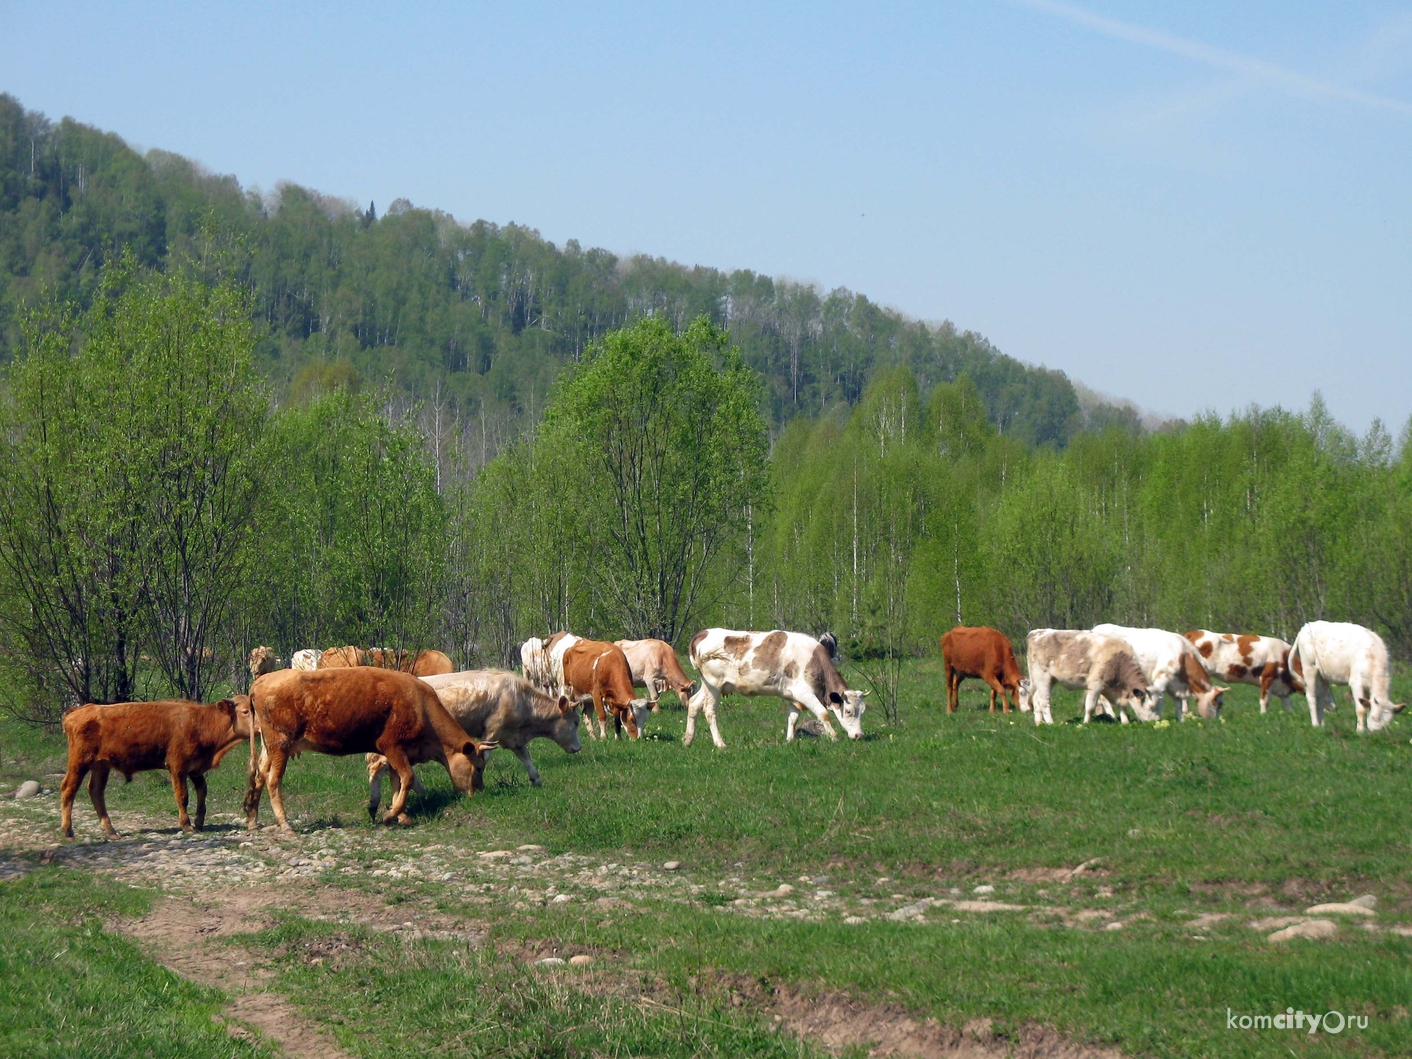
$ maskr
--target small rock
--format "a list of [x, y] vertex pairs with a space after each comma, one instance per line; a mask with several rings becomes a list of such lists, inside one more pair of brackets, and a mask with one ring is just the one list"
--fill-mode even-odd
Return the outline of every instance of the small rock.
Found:
[[479, 852], [478, 856], [483, 859], [499, 859], [508, 857], [512, 855], [512, 851], [508, 850], [496, 850], [492, 851]]
[[15, 792], [13, 797], [16, 799], [26, 799], [36, 797], [40, 792], [40, 786], [38, 782], [33, 780], [29, 780], [23, 782]]
[[1361, 903], [1339, 903], [1335, 902], [1316, 905], [1306, 909], [1306, 914], [1314, 915], [1325, 914], [1347, 914], [1367, 916], [1377, 916], [1373, 908]]
[[591, 965], [594, 961], [594, 957], [587, 954], [578, 954], [569, 959], [569, 964], [575, 966], [584, 966]]
[[541, 851], [545, 848], [541, 845], [531, 844], [524, 844], [517, 847], [518, 850], [524, 852]]
[[571, 894], [561, 893], [554, 896], [552, 903], [559, 904], [570, 902], [573, 898]]
[[856, 915], [852, 915], [844, 918], [843, 922], [848, 925], [856, 925], [866, 923], [867, 921], [866, 917]]
[[567, 962], [563, 959], [558, 957], [547, 957], [536, 961], [539, 966], [552, 967], [563, 966]]
[[663, 864], [663, 869], [667, 871], [678, 871], [681, 867], [681, 862], [673, 860], [674, 861], [668, 861]]
[[814, 898], [817, 900], [824, 900], [835, 896], [835, 892], [827, 890], [820, 890], [815, 893]]
[[919, 917], [930, 907], [931, 903], [929, 899], [923, 899], [898, 909], [888, 915], [889, 920], [900, 922]]
[[880, 886], [884, 884], [892, 881], [890, 877], [883, 876], [877, 879], [874, 885]]
[[1127, 831], [1127, 836], [1131, 838], [1136, 838], [1142, 835], [1141, 829], [1137, 828], [1132, 828]]
[[1331, 920], [1313, 919], [1297, 923], [1269, 935], [1267, 940], [1273, 942], [1280, 942], [1299, 938], [1314, 939], [1326, 939], [1332, 937], [1337, 931], [1337, 925]]
[[1124, 928], [1124, 924], [1119, 921], [1115, 921], [1106, 925], [1104, 928], [1105, 931], [1116, 931]]
[[994, 885], [984, 884], [974, 887], [972, 892], [976, 894], [986, 894], [993, 893], [995, 889]]
[[791, 884], [785, 883], [781, 883], [774, 892], [777, 896], [786, 896], [794, 892], [794, 888]]
[[1362, 906], [1369, 909], [1375, 909], [1378, 902], [1377, 896], [1370, 894], [1366, 894], [1353, 899], [1348, 902], [1349, 904]]

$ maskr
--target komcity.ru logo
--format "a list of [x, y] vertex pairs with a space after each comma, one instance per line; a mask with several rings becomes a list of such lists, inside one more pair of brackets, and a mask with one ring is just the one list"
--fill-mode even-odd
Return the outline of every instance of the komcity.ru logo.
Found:
[[1346, 1029], [1366, 1029], [1369, 1021], [1368, 1016], [1345, 1015], [1337, 1011], [1331, 1011], [1321, 1014], [1306, 1013], [1301, 1010], [1297, 1011], [1292, 1007], [1287, 1007], [1284, 1012], [1273, 1015], [1236, 1014], [1227, 1008], [1227, 1029], [1254, 1030], [1306, 1030], [1310, 1036], [1320, 1032], [1337, 1034]]

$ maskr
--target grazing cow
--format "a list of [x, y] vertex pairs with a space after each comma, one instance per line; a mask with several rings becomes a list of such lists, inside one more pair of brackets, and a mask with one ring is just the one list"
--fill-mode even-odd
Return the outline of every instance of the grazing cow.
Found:
[[1271, 693], [1281, 698], [1287, 710], [1292, 708], [1289, 699], [1291, 694], [1304, 692], [1304, 685], [1294, 676], [1289, 667], [1291, 645], [1274, 637], [1246, 634], [1217, 633], [1206, 630], [1189, 630], [1184, 635], [1196, 649], [1208, 674], [1212, 677], [1255, 686], [1260, 689], [1260, 713], [1267, 713], [1268, 700]]
[[[479, 670], [433, 676], [426, 679], [448, 711], [468, 734], [512, 751], [524, 765], [533, 786], [542, 786], [542, 779], [529, 754], [528, 745], [535, 738], [551, 738], [570, 754], [580, 751], [578, 710], [566, 696], [553, 698], [516, 674], [499, 670]], [[379, 754], [368, 756], [370, 788], [370, 816], [376, 813], [380, 799], [382, 774], [388, 771], [385, 759]]]
[[520, 650], [524, 678], [538, 688], [548, 693], [552, 687], [550, 679], [544, 641], [537, 637], [531, 637], [522, 644]]
[[326, 649], [320, 655], [316, 668], [321, 670], [336, 668], [345, 668], [362, 666], [366, 664], [365, 654], [359, 647], [349, 646]]
[[[635, 697], [630, 667], [622, 650], [614, 643], [576, 638], [560, 656], [563, 676], [569, 699], [576, 702], [591, 698], [598, 723], [599, 738], [606, 738], [607, 709], [613, 713], [615, 738], [619, 737], [625, 724], [631, 739], [639, 739], [650, 709], [646, 700]], [[588, 730], [592, 734], [592, 719], [589, 717]]]
[[1072, 690], [1085, 690], [1083, 723], [1088, 723], [1099, 706], [1100, 695], [1119, 711], [1123, 723], [1129, 722], [1125, 709], [1129, 709], [1142, 721], [1156, 720], [1157, 716], [1150, 708], [1147, 681], [1132, 651], [1123, 640], [1089, 631], [1038, 629], [1030, 632], [1027, 638], [1028, 687], [1021, 686], [1020, 705], [1021, 710], [1033, 709], [1035, 724], [1054, 724], [1049, 699], [1055, 683]]
[[1000, 696], [1004, 712], [1011, 711], [1011, 696], [1018, 707], [1021, 676], [1011, 642], [1003, 633], [988, 627], [971, 627], [957, 626], [941, 637], [940, 644], [943, 656], [948, 698], [948, 713], [954, 713], [959, 706], [959, 684], [966, 678], [981, 678], [990, 688], [990, 712], [995, 712], [997, 692]]
[[434, 690], [412, 675], [373, 667], [353, 667], [309, 672], [289, 670], [265, 675], [256, 680], [249, 696], [264, 744], [257, 764], [253, 746], [245, 807], [250, 830], [256, 828], [261, 789], [267, 785], [274, 814], [281, 830], [291, 833], [282, 801], [282, 777], [289, 757], [306, 750], [333, 755], [380, 753], [399, 777], [399, 786], [383, 822], [411, 823], [404, 811], [415, 764], [434, 760], [444, 765], [458, 789], [470, 795], [481, 788], [485, 753], [496, 745], [469, 737], [441, 704]]
[[704, 707], [713, 741], [718, 749], [725, 746], [717, 725], [716, 709], [722, 695], [779, 696], [789, 704], [786, 741], [793, 741], [801, 706], [808, 709], [819, 721], [830, 740], [838, 738], [827, 718], [831, 710], [852, 739], [862, 739], [861, 717], [865, 709], [864, 692], [848, 689], [821, 642], [803, 633], [776, 630], [769, 632], [740, 632], [715, 628], [698, 632], [691, 641], [689, 658], [701, 675], [701, 689], [690, 699], [683, 745], [688, 747], [694, 738], [696, 715]]
[[630, 667], [634, 686], [646, 688], [646, 698], [655, 713], [658, 709], [658, 697], [661, 691], [669, 689], [676, 691], [684, 707], [696, 688], [695, 683], [688, 678], [682, 669], [673, 648], [665, 642], [657, 639], [617, 640], [616, 645], [623, 650]]
[[1380, 730], [1390, 723], [1394, 714], [1403, 711], [1405, 704], [1392, 704], [1389, 690], [1390, 668], [1387, 647], [1378, 633], [1356, 624], [1315, 620], [1304, 625], [1297, 634], [1291, 648], [1290, 663], [1295, 677], [1303, 682], [1312, 725], [1321, 727], [1326, 705], [1332, 705], [1332, 684], [1347, 685], [1354, 700], [1358, 732]]
[[1218, 716], [1226, 687], [1212, 685], [1196, 648], [1183, 635], [1161, 629], [1125, 627], [1109, 623], [1094, 626], [1094, 633], [1117, 637], [1129, 645], [1147, 680], [1153, 707], [1159, 716], [1167, 695], [1172, 696], [1177, 705], [1177, 719], [1183, 720], [1188, 697], [1194, 697], [1201, 717], [1210, 719]]
[[272, 649], [266, 646], [258, 646], [251, 651], [249, 658], [249, 667], [252, 678], [257, 678], [261, 675], [281, 668], [279, 660]]
[[310, 671], [317, 669], [322, 653], [316, 649], [301, 649], [292, 655], [290, 661], [290, 668], [295, 670]]
[[[64, 837], [73, 838], [72, 811], [75, 795], [84, 775], [90, 773], [89, 793], [105, 834], [119, 838], [106, 810], [105, 789], [110, 770], [120, 771], [128, 782], [137, 772], [168, 769], [179, 814], [179, 824], [183, 831], [201, 830], [204, 825], [207, 789], [204, 773], [217, 767], [225, 754], [238, 743], [253, 737], [250, 697], [242, 695], [209, 705], [184, 700], [85, 705], [69, 710], [61, 721], [68, 743], [67, 770], [61, 786], [61, 826]], [[194, 827], [188, 813], [187, 777], [198, 793]]]

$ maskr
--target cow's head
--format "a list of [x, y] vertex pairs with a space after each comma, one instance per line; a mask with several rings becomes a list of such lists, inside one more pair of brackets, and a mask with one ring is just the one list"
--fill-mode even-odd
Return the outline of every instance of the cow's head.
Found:
[[1140, 721], [1153, 722], [1160, 719], [1156, 708], [1158, 700], [1145, 685], [1128, 684], [1120, 687], [1117, 698], [1113, 701], [1115, 706], [1127, 706]]
[[229, 717], [233, 732], [236, 737], [243, 739], [252, 738], [254, 724], [250, 695], [237, 695], [216, 703], [214, 708], [222, 711]]
[[487, 757], [499, 744], [494, 741], [479, 741], [468, 737], [459, 749], [447, 752], [447, 768], [456, 787], [464, 793], [472, 794], [483, 789], [483, 773]]
[[846, 690], [841, 693], [837, 691], [830, 692], [827, 697], [827, 706], [837, 717], [845, 732], [850, 738], [857, 739], [863, 738], [861, 719], [866, 707], [864, 700], [867, 692], [854, 690]]
[[624, 717], [631, 738], [639, 740], [644, 732], [652, 704], [645, 698], [635, 698], [630, 701]]
[[560, 694], [557, 700], [558, 720], [554, 723], [552, 737], [558, 745], [568, 753], [577, 753], [582, 749], [579, 735], [580, 713], [575, 704], [567, 695]]
[[1377, 731], [1387, 726], [1391, 721], [1394, 715], [1401, 712], [1405, 708], [1405, 704], [1395, 704], [1378, 700], [1356, 699], [1355, 706], [1357, 713], [1361, 716], [1366, 715], [1366, 726], [1369, 731]]
[[1194, 698], [1197, 711], [1202, 718], [1209, 719], [1218, 718], [1220, 709], [1223, 704], [1223, 695], [1230, 688], [1213, 685], [1202, 691], [1194, 691]]
[[1030, 712], [1032, 708], [1031, 701], [1032, 684], [1028, 678], [1023, 678], [1018, 682], [1017, 695], [1016, 697], [1018, 709], [1023, 712]]

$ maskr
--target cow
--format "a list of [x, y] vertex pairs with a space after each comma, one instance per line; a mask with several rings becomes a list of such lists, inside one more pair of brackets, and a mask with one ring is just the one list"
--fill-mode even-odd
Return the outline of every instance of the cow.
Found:
[[682, 669], [673, 648], [664, 641], [656, 639], [616, 640], [616, 645], [623, 650], [630, 667], [634, 686], [646, 688], [646, 698], [653, 712], [658, 711], [658, 697], [661, 691], [669, 689], [675, 691], [684, 706], [696, 690], [696, 684], [688, 678]]
[[[550, 738], [572, 755], [580, 750], [578, 710], [568, 696], [553, 698], [517, 674], [499, 670], [474, 670], [428, 677], [425, 682], [435, 690], [441, 702], [466, 732], [474, 738], [489, 740], [513, 752], [523, 764], [534, 787], [542, 786], [542, 779], [529, 754], [528, 745], [534, 738]], [[370, 789], [369, 813], [375, 816], [380, 800], [382, 775], [389, 770], [383, 756], [370, 754], [368, 758]]]
[[1289, 699], [1292, 694], [1305, 692], [1304, 685], [1290, 671], [1290, 644], [1273, 637], [1249, 634], [1218, 633], [1206, 630], [1189, 630], [1183, 635], [1195, 647], [1208, 674], [1214, 678], [1256, 686], [1260, 689], [1259, 712], [1265, 714], [1271, 693], [1281, 698], [1287, 710], [1292, 709]]
[[411, 823], [404, 811], [415, 764], [434, 760], [444, 765], [458, 789], [470, 795], [483, 787], [484, 755], [496, 745], [469, 737], [448, 713], [431, 687], [412, 675], [373, 667], [351, 667], [311, 671], [286, 670], [260, 676], [251, 688], [251, 703], [264, 745], [257, 764], [253, 743], [245, 804], [249, 829], [256, 829], [261, 789], [268, 785], [271, 805], [281, 831], [292, 834], [282, 802], [281, 780], [289, 757], [306, 750], [338, 756], [359, 753], [381, 753], [399, 777], [399, 786], [383, 822]]
[[1027, 639], [1028, 686], [1021, 685], [1020, 709], [1033, 711], [1035, 724], [1054, 724], [1049, 698], [1054, 684], [1085, 692], [1083, 722], [1088, 723], [1099, 706], [1100, 695], [1117, 709], [1124, 724], [1128, 723], [1127, 708], [1143, 721], [1157, 720], [1157, 715], [1149, 707], [1149, 694], [1145, 676], [1131, 650], [1123, 640], [1094, 632], [1075, 630], [1036, 629], [1030, 632]]
[[551, 687], [544, 644], [540, 637], [531, 637], [521, 644], [520, 653], [524, 678], [536, 687], [548, 693]]
[[1323, 726], [1326, 705], [1332, 705], [1332, 684], [1347, 685], [1353, 698], [1357, 717], [1356, 727], [1359, 732], [1380, 730], [1391, 722], [1393, 715], [1402, 711], [1406, 704], [1392, 704], [1389, 691], [1390, 667], [1387, 646], [1376, 632], [1353, 623], [1315, 621], [1305, 624], [1299, 631], [1291, 647], [1290, 662], [1294, 677], [1303, 683], [1313, 726]]
[[954, 713], [959, 706], [959, 684], [966, 678], [981, 678], [990, 688], [990, 712], [995, 712], [997, 692], [1000, 696], [1004, 712], [1011, 711], [1011, 696], [1018, 707], [1021, 675], [1010, 640], [1002, 633], [992, 628], [956, 626], [940, 639], [947, 689], [948, 713]]
[[836, 669], [826, 648], [807, 634], [786, 631], [746, 632], [713, 628], [699, 632], [691, 639], [689, 657], [701, 676], [701, 687], [689, 702], [683, 745], [688, 747], [694, 739], [696, 716], [704, 708], [715, 747], [725, 748], [717, 726], [716, 709], [722, 695], [779, 696], [790, 705], [785, 742], [793, 741], [801, 705], [815, 715], [829, 739], [838, 738], [827, 716], [832, 711], [850, 738], [861, 739], [865, 692], [850, 690]]
[[351, 646], [331, 648], [322, 651], [316, 665], [318, 670], [337, 668], [346, 668], [366, 665], [365, 654], [359, 647]]
[[545, 690], [551, 694], [568, 694], [569, 688], [564, 676], [563, 665], [564, 653], [581, 638], [567, 631], [559, 631], [552, 634], [543, 641], [544, 663], [544, 670], [547, 683]]
[[[568, 696], [575, 702], [591, 699], [598, 723], [599, 738], [606, 738], [607, 711], [613, 713], [615, 738], [619, 738], [625, 725], [630, 738], [639, 739], [650, 709], [645, 699], [635, 697], [630, 667], [622, 650], [614, 643], [577, 638], [561, 655], [562, 673]], [[585, 704], [585, 716], [588, 720], [588, 731], [592, 734], [592, 719]]]
[[404, 649], [372, 648], [364, 653], [364, 664], [376, 667], [399, 670], [420, 677], [453, 673], [456, 669], [450, 658], [440, 650], [426, 649], [416, 652]]
[[256, 678], [266, 673], [275, 671], [281, 668], [280, 661], [273, 650], [266, 646], [258, 646], [250, 652], [248, 663], [252, 678]]
[[301, 649], [292, 655], [290, 661], [290, 668], [295, 670], [310, 671], [317, 669], [323, 652], [316, 649]]
[[1128, 644], [1146, 677], [1153, 707], [1159, 716], [1166, 696], [1170, 695], [1177, 704], [1177, 720], [1183, 720], [1188, 698], [1195, 697], [1197, 710], [1203, 718], [1211, 719], [1218, 716], [1224, 694], [1229, 688], [1212, 684], [1199, 655], [1189, 640], [1177, 633], [1153, 628], [1134, 628], [1105, 623], [1094, 626], [1094, 633], [1117, 637]]
[[[209, 705], [183, 700], [84, 705], [69, 710], [61, 720], [68, 744], [67, 770], [61, 785], [61, 827], [64, 838], [73, 838], [72, 811], [75, 794], [85, 775], [90, 773], [89, 793], [104, 833], [111, 838], [119, 837], [106, 810], [105, 789], [110, 770], [118, 770], [129, 782], [135, 773], [165, 768], [170, 773], [181, 829], [188, 832], [204, 828], [207, 788], [205, 773], [217, 767], [228, 750], [253, 736], [251, 698], [241, 695]], [[187, 778], [197, 792], [197, 810], [194, 825], [188, 814]]]

